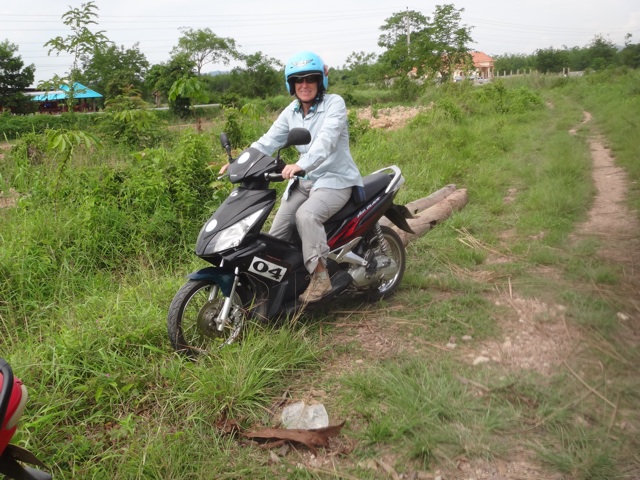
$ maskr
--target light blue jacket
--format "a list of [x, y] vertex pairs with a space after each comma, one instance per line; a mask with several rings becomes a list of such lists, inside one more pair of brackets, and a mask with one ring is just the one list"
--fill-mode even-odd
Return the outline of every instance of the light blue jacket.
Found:
[[[266, 134], [250, 146], [268, 155], [272, 154], [285, 143], [289, 132], [292, 128], [301, 127], [310, 131], [312, 140], [310, 144], [297, 146], [300, 156], [296, 164], [306, 171], [306, 178], [313, 182], [313, 189], [322, 188], [339, 189], [363, 185], [361, 175], [350, 153], [346, 104], [341, 96], [333, 94], [325, 94], [322, 101], [312, 107], [311, 111], [304, 117], [298, 100], [293, 101], [278, 117]], [[287, 186], [286, 199], [289, 187]]]

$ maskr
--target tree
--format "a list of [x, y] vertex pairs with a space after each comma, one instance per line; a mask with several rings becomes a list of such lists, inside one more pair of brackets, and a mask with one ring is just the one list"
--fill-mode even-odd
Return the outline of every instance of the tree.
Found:
[[[149, 93], [155, 92], [161, 97], [168, 98], [171, 89], [175, 82], [181, 79], [196, 76], [193, 72], [195, 64], [185, 53], [175, 55], [167, 64], [158, 64], [151, 67], [145, 79], [145, 85]], [[189, 114], [190, 102], [188, 98], [177, 95], [174, 99], [170, 101], [170, 106], [175, 113], [183, 116]]]
[[589, 45], [588, 49], [590, 60], [590, 67], [597, 70], [611, 66], [616, 64], [617, 49], [616, 46], [609, 40], [604, 39], [601, 35], [596, 35]]
[[352, 85], [359, 85], [374, 82], [380, 79], [379, 67], [377, 63], [377, 55], [373, 53], [366, 53], [362, 51], [360, 52], [353, 52], [347, 57], [345, 65], [339, 72], [340, 80], [345, 83]]
[[632, 35], [628, 33], [625, 37], [625, 46], [620, 53], [621, 63], [626, 66], [632, 68], [640, 68], [640, 43], [636, 44], [632, 44], [631, 41]]
[[[45, 47], [49, 47], [48, 55], [55, 51], [58, 56], [62, 51], [73, 56], [73, 62], [66, 81], [69, 91], [68, 106], [73, 107], [75, 92], [75, 84], [80, 72], [78, 65], [81, 58], [90, 54], [97, 48], [106, 45], [109, 41], [102, 31], [93, 32], [90, 28], [91, 25], [97, 25], [98, 14], [96, 12], [98, 8], [92, 0], [87, 3], [83, 3], [79, 8], [74, 8], [66, 12], [62, 17], [64, 24], [71, 28], [72, 33], [63, 38], [62, 36], [55, 37], [44, 44]], [[52, 80], [43, 84], [44, 87], [57, 89], [65, 81], [56, 75]], [[69, 107], [69, 111], [74, 110]]]
[[453, 71], [461, 66], [470, 64], [471, 59], [468, 44], [473, 43], [470, 33], [472, 27], [461, 24], [461, 13], [464, 9], [456, 10], [453, 4], [437, 5], [432, 19], [414, 11], [398, 12], [388, 19], [381, 29], [387, 33], [381, 36], [378, 42], [379, 46], [388, 49], [381, 55], [381, 60], [394, 68], [397, 73], [406, 73], [415, 69], [417, 75], [426, 74], [433, 76], [438, 74], [445, 80], [451, 77]]
[[16, 54], [18, 47], [7, 40], [0, 42], [0, 107], [5, 108], [9, 108], [15, 111], [25, 111], [28, 104], [28, 99], [21, 93], [34, 81], [34, 76], [35, 68], [33, 64], [25, 67], [23, 62], [20, 56]]
[[412, 32], [417, 33], [426, 30], [429, 24], [429, 18], [416, 11], [410, 10], [393, 14], [390, 18], [386, 19], [385, 23], [380, 29], [383, 33], [378, 40], [378, 45], [387, 50], [381, 55], [380, 60], [394, 74], [406, 74], [419, 64], [419, 59], [413, 54], [414, 50], [409, 48], [412, 40]]
[[204, 65], [211, 63], [222, 63], [226, 66], [233, 59], [239, 58], [239, 54], [236, 49], [236, 42], [232, 39], [219, 37], [208, 28], [195, 30], [191, 28], [181, 28], [183, 35], [178, 41], [178, 45], [172, 51], [173, 56], [184, 52], [194, 62], [198, 76], [200, 75]]
[[132, 47], [127, 49], [123, 46], [119, 47], [113, 44], [103, 44], [96, 46], [91, 55], [82, 57], [82, 72], [79, 76], [80, 80], [91, 85], [109, 99], [123, 94], [131, 89], [138, 90], [142, 89], [145, 74], [149, 68], [149, 64], [144, 54], [140, 51], [137, 43]]
[[533, 55], [515, 54], [506, 54], [493, 57], [495, 62], [494, 65], [495, 72], [515, 72], [519, 71], [522, 72], [533, 67]]
[[563, 69], [568, 67], [569, 61], [569, 54], [567, 50], [558, 50], [551, 47], [547, 49], [537, 49], [534, 54], [535, 58], [534, 62], [537, 70], [541, 73], [561, 73]]
[[363, 51], [359, 52], [353, 52], [347, 57], [344, 69], [356, 70], [361, 69], [365, 69], [375, 63], [377, 56], [373, 53], [366, 53]]
[[[201, 82], [194, 76], [185, 76], [175, 81], [171, 87], [168, 95], [169, 101], [175, 104], [178, 101], [186, 99], [188, 100], [188, 107], [191, 107], [191, 113], [195, 116], [195, 104], [201, 102], [207, 101], [207, 94]], [[186, 114], [181, 111], [181, 116], [186, 116]]]
[[263, 98], [284, 93], [284, 80], [282, 72], [283, 65], [276, 59], [265, 56], [262, 52], [258, 52], [243, 57], [246, 64], [246, 68], [236, 68], [231, 71], [231, 81], [229, 93], [236, 93], [242, 96]]
[[416, 52], [422, 58], [422, 63], [417, 66], [418, 73], [421, 74], [421, 66], [429, 75], [439, 73], [443, 81], [449, 80], [456, 69], [462, 66], [471, 67], [471, 56], [467, 45], [473, 42], [470, 33], [472, 27], [461, 25], [461, 13], [464, 9], [456, 10], [453, 4], [437, 5], [432, 21], [427, 29], [418, 35]]
[[587, 49], [575, 46], [568, 50], [567, 49], [568, 67], [573, 71], [582, 71], [590, 67], [591, 63], [591, 58], [589, 53]]

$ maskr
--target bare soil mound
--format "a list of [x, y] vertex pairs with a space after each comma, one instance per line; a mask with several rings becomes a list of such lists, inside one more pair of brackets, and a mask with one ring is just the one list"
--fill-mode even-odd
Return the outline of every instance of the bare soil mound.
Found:
[[426, 107], [406, 107], [398, 106], [390, 108], [376, 109], [369, 107], [358, 111], [358, 118], [368, 121], [372, 128], [381, 128], [393, 130], [400, 128], [406, 125], [408, 121], [427, 109]]

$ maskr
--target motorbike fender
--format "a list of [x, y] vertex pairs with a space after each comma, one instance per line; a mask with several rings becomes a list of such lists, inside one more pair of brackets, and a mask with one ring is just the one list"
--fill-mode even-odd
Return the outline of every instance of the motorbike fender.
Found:
[[390, 208], [385, 212], [385, 216], [395, 225], [402, 230], [406, 232], [412, 234], [416, 234], [407, 223], [406, 219], [414, 218], [407, 207], [403, 205], [392, 204]]
[[192, 280], [202, 280], [209, 281], [218, 285], [224, 296], [229, 297], [231, 294], [232, 288], [234, 281], [235, 275], [233, 272], [220, 267], [206, 267], [190, 274], [186, 277]]

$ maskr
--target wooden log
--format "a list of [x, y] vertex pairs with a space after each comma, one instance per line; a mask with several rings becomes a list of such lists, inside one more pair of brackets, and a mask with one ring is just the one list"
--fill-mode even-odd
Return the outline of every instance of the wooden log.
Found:
[[[413, 201], [405, 205], [412, 215], [415, 215], [432, 206], [438, 203], [446, 198], [456, 191], [456, 184], [449, 184], [426, 197]], [[381, 225], [393, 227], [393, 225], [391, 221], [384, 217], [379, 221]]]
[[406, 206], [413, 215], [417, 214], [443, 200], [456, 191], [456, 184], [449, 184], [437, 191], [427, 196], [409, 203]]
[[411, 234], [403, 231], [392, 225], [392, 227], [399, 235], [405, 246], [413, 240], [423, 235], [432, 228], [450, 216], [455, 211], [461, 210], [468, 202], [467, 189], [461, 189], [455, 191], [439, 202], [415, 215], [414, 218], [407, 221], [409, 225], [416, 234]]

